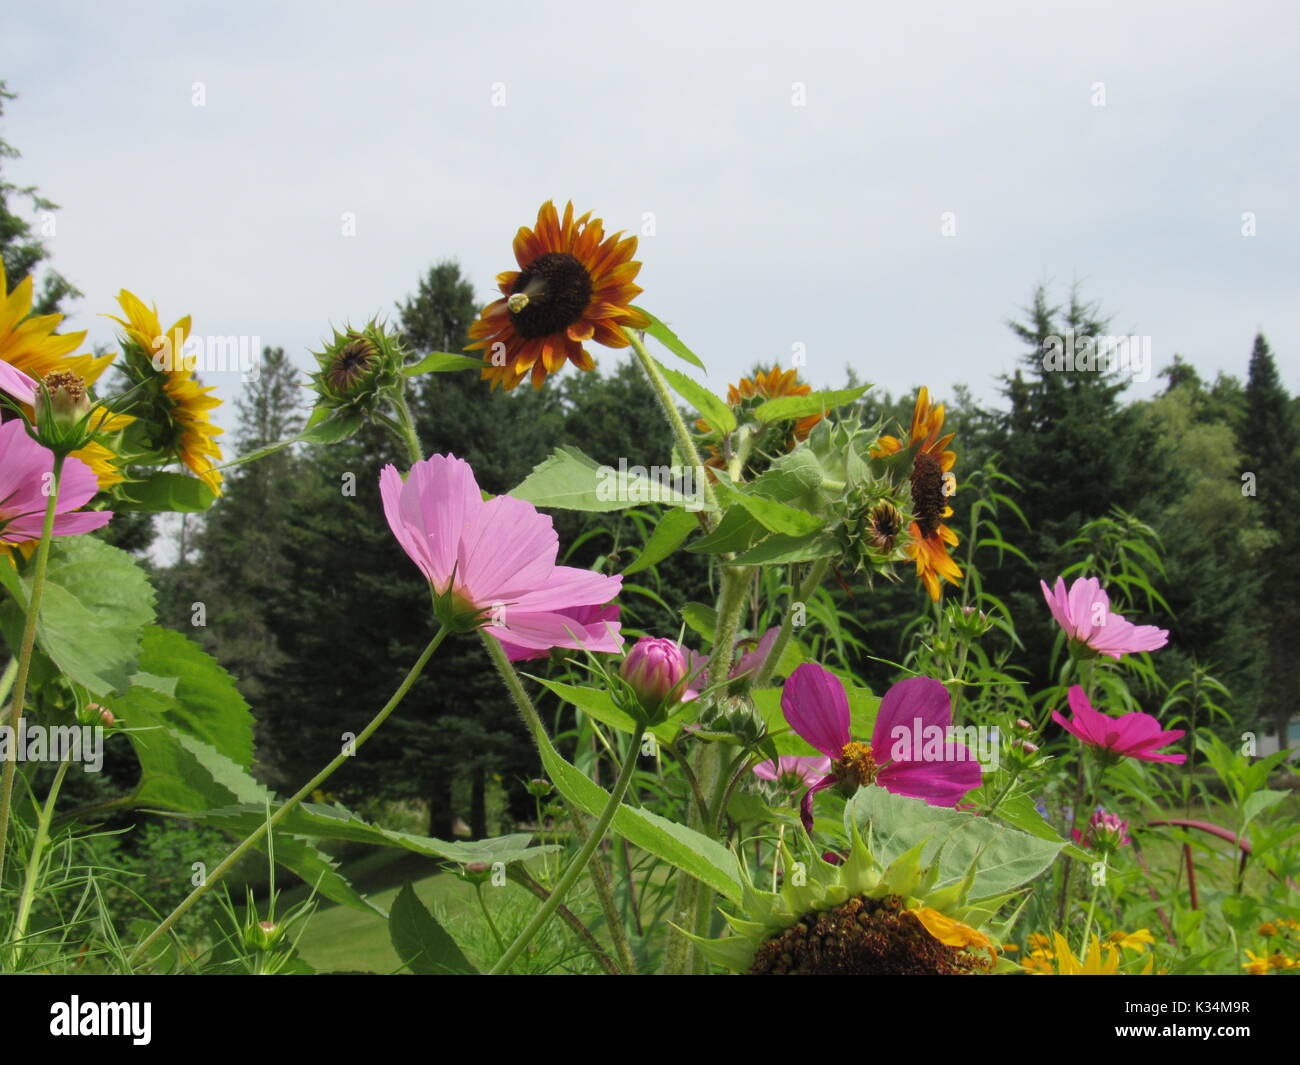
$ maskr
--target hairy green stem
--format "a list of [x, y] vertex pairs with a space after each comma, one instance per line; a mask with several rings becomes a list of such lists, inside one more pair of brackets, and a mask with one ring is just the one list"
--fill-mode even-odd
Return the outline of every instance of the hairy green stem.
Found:
[[489, 975], [499, 975], [506, 972], [556, 910], [573, 884], [583, 874], [596, 848], [603, 839], [627, 791], [636, 770], [644, 728], [638, 726], [633, 734], [632, 741], [609, 799], [581, 848], [543, 904], [504, 954], [490, 970]]
[[684, 459], [692, 463], [694, 472], [700, 479], [700, 486], [708, 511], [705, 515], [706, 526], [710, 531], [716, 523], [713, 513], [717, 508], [717, 499], [707, 475], [702, 473], [704, 465], [695, 442], [677, 406], [676, 401], [656, 361], [646, 348], [641, 337], [635, 330], [623, 329], [625, 334], [657, 397]]
[[[17, 734], [25, 701], [27, 685], [34, 648], [37, 624], [44, 591], [64, 459], [62, 455], [56, 455], [53, 462], [52, 477], [32, 579], [32, 588], [27, 608], [8, 723], [13, 735]], [[0, 886], [3, 882], [6, 847], [16, 769], [17, 750], [11, 757], [5, 759], [3, 771], [3, 780], [0, 784]]]
[[[589, 864], [589, 871], [601, 910], [606, 920], [619, 962], [625, 973], [632, 974], [636, 972], [636, 963], [624, 924], [615, 904], [607, 871], [600, 861]], [[535, 738], [546, 735], [544, 724], [500, 642], [486, 633], [479, 631], [483, 643], [528, 729]], [[575, 832], [582, 846], [586, 845], [587, 839], [581, 811], [561, 793], [561, 797], [575, 826]]]
[[305, 798], [309, 796], [318, 788], [360, 748], [402, 702], [449, 631], [445, 626], [441, 626], [403, 680], [388, 702], [338, 755], [295, 794], [271, 814], [267, 820], [237, 846], [132, 952], [131, 961], [145, 957], [149, 948], [163, 935], [251, 849], [267, 836], [276, 825]]
[[393, 399], [393, 404], [398, 416], [399, 437], [407, 449], [409, 458], [412, 463], [420, 462], [425, 458], [405, 395], [405, 384], [397, 391]]

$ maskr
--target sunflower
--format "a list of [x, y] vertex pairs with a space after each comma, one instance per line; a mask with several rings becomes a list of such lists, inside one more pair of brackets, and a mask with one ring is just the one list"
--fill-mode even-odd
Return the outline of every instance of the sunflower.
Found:
[[636, 236], [624, 238], [621, 232], [605, 237], [602, 221], [586, 213], [575, 220], [571, 201], [560, 220], [553, 202], [548, 200], [539, 210], [535, 229], [520, 227], [514, 240], [514, 253], [520, 269], [496, 276], [502, 297], [486, 307], [470, 328], [468, 350], [483, 349], [485, 361], [481, 377], [511, 391], [531, 372], [533, 386], [539, 389], [549, 373], [559, 372], [566, 360], [583, 370], [594, 369], [594, 360], [582, 345], [589, 340], [617, 349], [630, 344], [621, 327], [642, 329], [650, 325], [649, 317], [629, 304], [643, 290], [633, 283], [642, 265], [632, 259], [638, 245]]
[[96, 429], [97, 439], [81, 449], [71, 452], [72, 456], [84, 462], [96, 476], [100, 490], [103, 491], [127, 479], [117, 465], [118, 455], [102, 441], [104, 438], [113, 437], [136, 420], [133, 416], [114, 413], [101, 405], [92, 410], [89, 424]]
[[[182, 463], [219, 495], [222, 477], [215, 467], [222, 457], [219, 445], [213, 439], [224, 431], [211, 423], [209, 412], [222, 402], [211, 394], [216, 389], [202, 386], [182, 355], [191, 324], [190, 316], [179, 319], [164, 334], [156, 309], [148, 307], [131, 292], [122, 289], [117, 299], [126, 317], [106, 316], [119, 323], [126, 332], [125, 346], [131, 358], [130, 366], [136, 381], [149, 381], [155, 374], [161, 376], [161, 388], [156, 394], [161, 401], [160, 412], [170, 431], [165, 445], [177, 455]], [[158, 370], [152, 360], [159, 351], [171, 353], [171, 362]], [[167, 338], [167, 345], [160, 349], [159, 340]]]
[[906, 443], [891, 435], [882, 435], [871, 452], [875, 458], [897, 453], [906, 447], [917, 446], [911, 477], [911, 485], [914, 519], [909, 526], [912, 539], [905, 550], [916, 565], [918, 577], [923, 581], [932, 600], [937, 601], [940, 596], [940, 577], [954, 584], [962, 579], [962, 570], [951, 558], [948, 548], [958, 545], [958, 536], [942, 521], [954, 513], [947, 503], [953, 483], [950, 473], [957, 457], [949, 448], [955, 434], [943, 434], [944, 405], [930, 403], [927, 387], [919, 390], [913, 415], [910, 433]]
[[[798, 380], [797, 369], [783, 370], [778, 365], [769, 371], [755, 370], [753, 378], [742, 378], [738, 384], [729, 385], [726, 400], [741, 422], [743, 414], [772, 399], [809, 395], [812, 390], [811, 386]], [[797, 443], [806, 439], [811, 431], [822, 419], [823, 415], [819, 413], [797, 419], [775, 422], [765, 427], [759, 427], [759, 437], [745, 451], [762, 453], [791, 450]], [[696, 430], [705, 436], [704, 446], [709, 456], [705, 461], [705, 467], [725, 469], [727, 465], [719, 433], [705, 418], [696, 421]], [[746, 473], [756, 473], [756, 469], [746, 469]]]
[[19, 369], [35, 380], [43, 380], [47, 374], [63, 371], [75, 373], [89, 385], [93, 384], [113, 360], [113, 354], [98, 357], [90, 355], [72, 356], [68, 354], [80, 346], [86, 335], [85, 331], [60, 335], [54, 332], [64, 316], [58, 314], [30, 317], [32, 302], [32, 280], [29, 275], [9, 292], [3, 262], [0, 262], [0, 359]]

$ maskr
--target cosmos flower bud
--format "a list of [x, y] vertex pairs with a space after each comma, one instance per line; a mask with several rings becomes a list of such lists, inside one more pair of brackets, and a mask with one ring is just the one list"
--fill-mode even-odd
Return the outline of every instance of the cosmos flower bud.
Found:
[[260, 951], [268, 951], [274, 948], [282, 938], [284, 930], [281, 926], [274, 922], [263, 920], [250, 925], [245, 928], [243, 935], [245, 945], [250, 949]]
[[682, 702], [688, 670], [688, 658], [682, 647], [674, 641], [662, 638], [642, 637], [627, 654], [620, 668], [620, 675], [635, 696], [645, 720], [655, 722], [662, 720], [667, 707]]
[[91, 404], [84, 379], [73, 373], [66, 371], [60, 371], [45, 375], [43, 382], [49, 395], [49, 411], [54, 422], [62, 428], [69, 428], [79, 423], [91, 409]]

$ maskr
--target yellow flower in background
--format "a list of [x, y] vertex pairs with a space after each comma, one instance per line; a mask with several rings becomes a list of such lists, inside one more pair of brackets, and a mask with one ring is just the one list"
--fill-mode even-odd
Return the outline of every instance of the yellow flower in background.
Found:
[[[126, 318], [106, 315], [124, 328], [128, 345], [135, 349], [132, 367], [140, 380], [147, 380], [150, 373], [161, 374], [161, 391], [165, 416], [171, 423], [170, 439], [164, 444], [174, 450], [183, 464], [219, 495], [222, 477], [216, 468], [223, 454], [214, 438], [224, 431], [211, 423], [210, 412], [222, 402], [212, 394], [216, 389], [202, 386], [182, 354], [192, 324], [189, 315], [179, 319], [164, 333], [155, 307], [149, 307], [125, 288], [119, 294], [118, 301]], [[155, 357], [161, 357], [161, 370], [155, 362]]]
[[[1120, 941], [1112, 935], [1104, 943], [1094, 934], [1083, 959], [1076, 956], [1063, 936], [1055, 931], [1048, 947], [1048, 937], [1035, 933], [1029, 937], [1031, 945], [1036, 947], [1031, 957], [1024, 960], [1023, 967], [1029, 972], [1044, 975], [1125, 975], [1120, 969], [1122, 953]], [[1145, 943], [1144, 933], [1149, 936], [1147, 929], [1131, 935], [1123, 934], [1126, 940]], [[1150, 956], [1139, 975], [1151, 975], [1154, 970], [1154, 956]]]
[[1249, 975], [1267, 975], [1271, 970], [1270, 959], [1266, 956], [1260, 956], [1248, 949], [1245, 952], [1248, 960], [1241, 965]]
[[1140, 929], [1132, 933], [1126, 933], [1122, 931], [1111, 932], [1107, 937], [1107, 941], [1125, 949], [1131, 949], [1145, 954], [1148, 947], [1154, 945], [1155, 941], [1153, 934], [1147, 929]]
[[102, 438], [114, 436], [136, 420], [133, 416], [113, 413], [98, 405], [92, 412], [90, 424], [101, 438], [81, 449], [71, 453], [72, 457], [78, 458], [88, 466], [96, 476], [100, 492], [125, 480], [125, 476], [117, 466], [118, 457], [112, 449], [101, 442]]
[[86, 335], [85, 331], [60, 335], [54, 332], [64, 316], [57, 314], [29, 317], [32, 305], [32, 280], [30, 275], [9, 291], [4, 266], [0, 261], [0, 359], [19, 369], [35, 380], [42, 380], [47, 374], [64, 371], [76, 374], [89, 385], [93, 384], [112, 362], [115, 356], [71, 355], [82, 343]]

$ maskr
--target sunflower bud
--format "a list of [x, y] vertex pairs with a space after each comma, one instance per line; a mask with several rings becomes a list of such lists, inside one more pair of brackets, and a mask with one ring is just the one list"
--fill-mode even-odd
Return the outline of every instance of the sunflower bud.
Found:
[[363, 330], [349, 329], [342, 333], [335, 332], [333, 339], [322, 352], [314, 352], [321, 370], [311, 376], [320, 399], [318, 408], [334, 409], [347, 408], [369, 414], [374, 412], [386, 396], [401, 386], [401, 369], [405, 359], [405, 352], [400, 340], [373, 320]]

